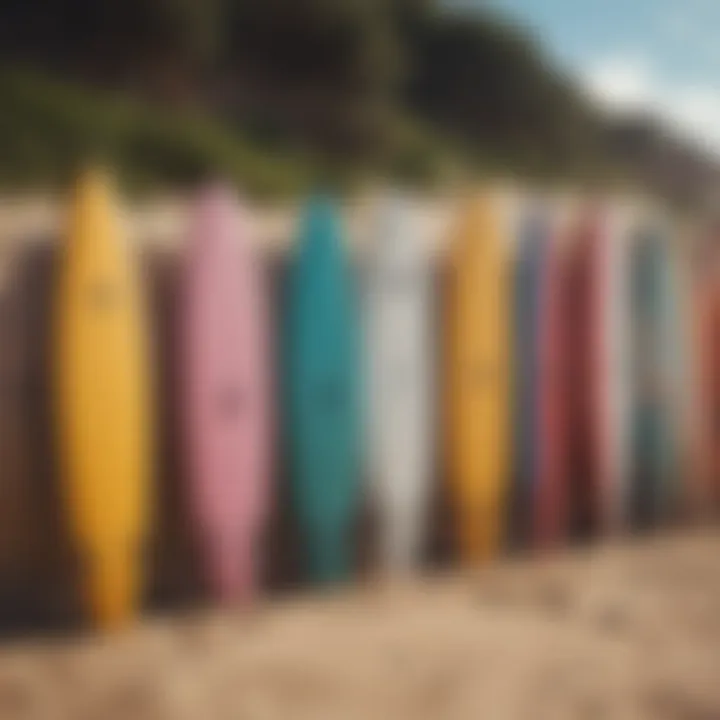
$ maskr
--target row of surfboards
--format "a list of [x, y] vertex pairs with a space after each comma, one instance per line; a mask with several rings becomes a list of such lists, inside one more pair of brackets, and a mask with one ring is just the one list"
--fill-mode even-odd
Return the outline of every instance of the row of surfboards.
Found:
[[[561, 544], [582, 525], [603, 532], [661, 519], [687, 494], [708, 503], [720, 479], [706, 418], [719, 359], [708, 332], [689, 337], [680, 292], [667, 238], [647, 227], [630, 242], [600, 211], [586, 211], [563, 244], [542, 212], [528, 215], [515, 231], [517, 243], [510, 244], [490, 196], [477, 195], [458, 213], [448, 246], [446, 280], [438, 284], [434, 257], [418, 239], [423, 225], [409, 203], [397, 197], [380, 206], [367, 249], [362, 283], [354, 274], [344, 244], [338, 209], [330, 199], [313, 199], [305, 208], [286, 278], [280, 333], [272, 326], [265, 272], [239, 204], [229, 188], [206, 187], [194, 207], [183, 255], [177, 356], [186, 494], [210, 587], [220, 600], [248, 599], [256, 585], [258, 548], [270, 506], [279, 454], [290, 469], [293, 503], [310, 575], [321, 583], [344, 578], [354, 566], [350, 529], [366, 491], [377, 504], [380, 554], [387, 570], [408, 570], [417, 562], [426, 530], [434, 466], [443, 461], [460, 555], [473, 564], [497, 554], [513, 514], [533, 547]], [[153, 521], [153, 367], [139, 275], [121, 231], [111, 182], [105, 174], [90, 171], [78, 181], [60, 269], [54, 363], [60, 457], [67, 516], [82, 560], [88, 610], [100, 626], [110, 627], [133, 617], [142, 585], [141, 551]], [[690, 415], [695, 438], [709, 440], [691, 490], [682, 485]], [[692, 411], [686, 401], [689, 376], [696, 380]]]

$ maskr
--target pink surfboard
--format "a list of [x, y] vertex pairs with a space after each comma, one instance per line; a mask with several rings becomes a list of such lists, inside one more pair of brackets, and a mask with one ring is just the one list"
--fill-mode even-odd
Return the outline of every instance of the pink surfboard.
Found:
[[264, 521], [268, 497], [271, 430], [270, 339], [265, 279], [258, 255], [251, 244], [247, 222], [231, 190], [213, 185], [200, 194], [192, 216], [181, 297], [181, 378], [190, 512], [195, 523], [202, 562], [213, 593], [221, 600], [245, 599], [251, 595], [256, 583], [257, 543]]

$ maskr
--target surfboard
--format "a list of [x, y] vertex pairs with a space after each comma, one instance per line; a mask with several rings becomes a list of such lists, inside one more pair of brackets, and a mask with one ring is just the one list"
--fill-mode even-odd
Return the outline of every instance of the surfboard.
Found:
[[711, 390], [710, 413], [711, 440], [715, 455], [711, 459], [711, 483], [714, 491], [716, 507], [720, 496], [720, 263], [716, 263], [714, 279], [714, 288], [709, 299], [710, 305], [708, 355], [708, 370], [709, 386]]
[[566, 483], [563, 416], [564, 396], [564, 362], [563, 329], [562, 260], [555, 234], [555, 224], [547, 211], [536, 209], [523, 222], [516, 264], [515, 285], [514, 333], [515, 365], [514, 405], [516, 417], [513, 424], [516, 432], [515, 457], [516, 514], [519, 529], [525, 529], [527, 541], [539, 548], [553, 547], [562, 541], [566, 532]]
[[633, 516], [636, 523], [642, 526], [654, 525], [666, 518], [672, 509], [675, 494], [677, 439], [673, 424], [673, 361], [672, 296], [669, 281], [669, 259], [667, 241], [661, 229], [649, 225], [638, 231], [633, 243], [632, 266], [633, 368]]
[[432, 261], [419, 220], [409, 200], [396, 197], [384, 200], [376, 210], [366, 263], [365, 284], [365, 317], [368, 365], [370, 475], [377, 508], [381, 565], [388, 570], [407, 571], [417, 562], [422, 549], [428, 519], [427, 510], [433, 461], [434, 418], [433, 411], [434, 375], [434, 295]]
[[249, 599], [257, 583], [258, 544], [268, 504], [271, 442], [271, 367], [268, 301], [262, 262], [252, 244], [248, 219], [230, 188], [217, 185], [203, 189], [193, 210], [181, 294], [180, 338], [181, 388], [189, 503], [197, 528], [198, 545], [214, 596], [221, 600]]
[[352, 529], [360, 504], [363, 434], [362, 392], [360, 383], [361, 345], [356, 291], [350, 263], [343, 246], [343, 237], [336, 207], [329, 198], [316, 198], [306, 206], [300, 230], [299, 245], [288, 272], [285, 339], [286, 385], [286, 413], [291, 482], [298, 524], [306, 545], [309, 569], [313, 578], [320, 582], [332, 582], [348, 577], [353, 565]]
[[631, 493], [631, 426], [630, 422], [631, 400], [631, 360], [630, 279], [629, 240], [634, 222], [632, 208], [618, 205], [606, 207], [607, 219], [605, 240], [602, 250], [602, 256], [606, 279], [602, 311], [604, 316], [605, 340], [601, 360], [606, 380], [607, 392], [605, 400], [607, 446], [608, 450], [607, 475], [609, 482], [603, 495], [603, 528], [605, 532], [614, 535], [627, 529], [630, 523]]
[[[708, 389], [707, 415], [708, 441], [709, 439], [708, 454], [709, 484], [715, 514], [720, 506], [720, 254], [716, 243], [711, 263], [711, 271], [704, 280], [705, 288], [705, 301], [703, 348], [704, 388]], [[717, 235], [712, 240], [717, 243]]]
[[447, 445], [448, 477], [461, 556], [468, 564], [481, 563], [496, 554], [502, 545], [507, 507], [511, 408], [510, 403], [510, 283], [507, 245], [496, 200], [488, 195], [476, 195], [462, 208], [452, 235], [449, 259], [446, 305], [446, 359]]
[[720, 502], [720, 257], [717, 246], [717, 227], [699, 234], [694, 250], [688, 259], [688, 300], [693, 350], [692, 356], [693, 364], [694, 389], [693, 476], [688, 490], [690, 510], [694, 517], [708, 519], [717, 513]]
[[142, 566], [140, 560], [149, 521], [151, 470], [151, 399], [148, 345], [139, 275], [125, 241], [109, 176], [94, 170], [83, 175], [77, 185], [71, 213], [68, 238], [60, 261], [54, 361], [57, 396], [58, 437], [67, 515], [83, 569], [87, 601], [94, 620], [102, 627], [113, 627], [128, 620], [134, 613], [141, 595]]
[[715, 451], [713, 441], [713, 368], [712, 347], [714, 318], [711, 256], [699, 241], [686, 261], [685, 286], [685, 320], [687, 324], [688, 340], [692, 347], [690, 375], [691, 383], [691, 425], [689, 429], [690, 461], [688, 484], [686, 494], [686, 507], [690, 516], [697, 519], [709, 518], [717, 499], [716, 490], [713, 486], [713, 456]]
[[695, 290], [689, 262], [691, 237], [683, 237], [682, 248], [676, 248], [672, 254], [671, 281], [674, 303], [672, 330], [675, 335], [673, 342], [673, 356], [675, 360], [674, 402], [677, 410], [674, 416], [674, 423], [676, 430], [677, 454], [676, 458], [678, 490], [676, 494], [676, 515], [685, 519], [690, 518], [701, 505], [699, 501], [703, 492], [697, 492], [702, 486], [698, 451], [700, 447], [699, 403], [698, 366], [697, 354], [699, 350], [697, 331], [702, 309], [696, 302]]
[[626, 306], [623, 298], [624, 276], [622, 224], [616, 222], [609, 208], [598, 206], [582, 212], [574, 228], [567, 259], [565, 333], [567, 358], [566, 421], [571, 524], [573, 533], [585, 536], [590, 532], [616, 533], [624, 526], [627, 507], [626, 419], [627, 381], [627, 338], [623, 318]]
[[518, 248], [514, 270], [513, 345], [516, 355], [514, 364], [513, 403], [514, 410], [513, 501], [516, 540], [523, 545], [532, 539], [534, 520], [534, 503], [538, 490], [539, 458], [542, 442], [540, 435], [542, 431], [540, 412], [540, 341], [541, 300], [544, 282], [544, 272], [547, 237], [547, 222], [540, 212], [533, 210], [520, 220]]

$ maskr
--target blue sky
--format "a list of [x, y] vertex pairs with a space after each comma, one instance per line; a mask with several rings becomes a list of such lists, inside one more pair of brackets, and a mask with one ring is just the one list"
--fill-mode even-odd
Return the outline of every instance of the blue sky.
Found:
[[614, 113], [646, 108], [705, 147], [720, 154], [720, 0], [447, 0], [448, 4], [496, 8], [532, 31], [558, 63], [575, 76], [597, 102]]

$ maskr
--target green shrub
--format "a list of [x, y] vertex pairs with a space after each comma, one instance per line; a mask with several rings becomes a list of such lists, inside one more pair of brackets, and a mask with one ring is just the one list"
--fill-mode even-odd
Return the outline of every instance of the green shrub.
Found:
[[66, 183], [79, 166], [95, 160], [111, 163], [120, 170], [130, 183], [144, 187], [193, 183], [208, 175], [223, 175], [251, 193], [264, 196], [285, 195], [299, 191], [311, 182], [311, 169], [297, 158], [275, 154], [252, 146], [237, 132], [232, 132], [220, 122], [201, 114], [175, 113], [128, 100], [107, 97], [103, 93], [51, 81], [30, 72], [0, 69], [0, 93], [4, 100], [0, 119], [0, 183], [6, 187], [55, 186]]

